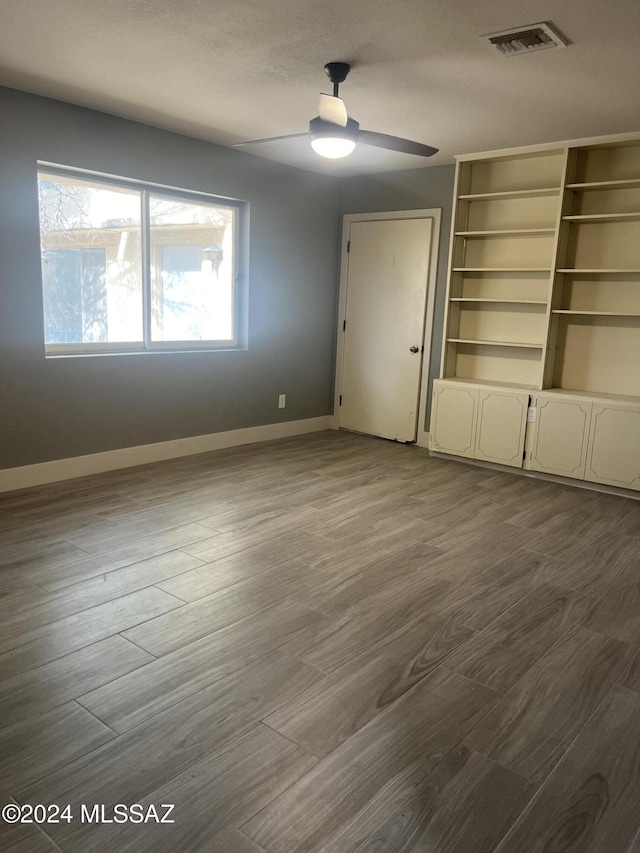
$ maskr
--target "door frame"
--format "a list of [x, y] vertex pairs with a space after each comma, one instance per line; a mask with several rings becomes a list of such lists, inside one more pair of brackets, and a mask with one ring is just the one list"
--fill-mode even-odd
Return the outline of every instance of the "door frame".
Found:
[[430, 363], [430, 351], [434, 319], [436, 281], [442, 213], [440, 208], [350, 214], [343, 215], [337, 330], [336, 364], [335, 371], [334, 406], [332, 418], [332, 429], [340, 429], [340, 414], [338, 402], [341, 393], [344, 352], [344, 339], [342, 329], [346, 316], [348, 265], [349, 258], [347, 249], [351, 223], [384, 220], [431, 219], [431, 240], [426, 295], [424, 331], [422, 348], [416, 445], [423, 447], [428, 447], [429, 432], [425, 429]]

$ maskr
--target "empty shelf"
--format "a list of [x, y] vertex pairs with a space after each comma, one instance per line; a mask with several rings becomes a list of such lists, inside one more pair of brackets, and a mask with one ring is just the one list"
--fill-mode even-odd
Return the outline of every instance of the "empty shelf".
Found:
[[601, 190], [633, 188], [640, 188], [640, 178], [635, 179], [589, 182], [567, 184], [565, 188], [569, 189], [582, 191]]
[[640, 219], [640, 212], [630, 212], [626, 213], [611, 213], [576, 215], [571, 215], [563, 216], [563, 220], [573, 222], [580, 223], [618, 221], [631, 221]]
[[473, 267], [467, 267], [455, 268], [451, 271], [456, 272], [466, 272], [489, 273], [498, 273], [502, 272], [507, 273], [551, 273], [551, 268], [513, 268], [495, 267], [491, 268]]
[[543, 344], [539, 344], [528, 342], [518, 342], [498, 341], [454, 338], [448, 338], [447, 341], [451, 343], [455, 343], [488, 346], [514, 347], [518, 348], [543, 349]]
[[605, 317], [625, 317], [636, 318], [640, 317], [640, 313], [622, 312], [596, 311], [587, 310], [560, 309], [551, 311], [553, 314], [570, 315], [600, 316]]
[[469, 237], [472, 238], [506, 236], [526, 236], [551, 235], [555, 233], [555, 228], [530, 228], [526, 229], [509, 229], [495, 230], [473, 231], [462, 231], [456, 232], [455, 236]]
[[479, 298], [457, 297], [453, 297], [449, 300], [452, 302], [488, 303], [517, 304], [546, 306], [548, 302], [540, 300], [503, 299], [499, 298]]
[[508, 191], [462, 194], [458, 196], [458, 200], [479, 200], [502, 199], [524, 197], [532, 197], [558, 194], [560, 191], [560, 187], [551, 187], [549, 188], [528, 189]]
[[603, 268], [597, 269], [573, 268], [560, 268], [556, 270], [557, 273], [582, 275], [587, 274], [603, 274], [626, 275], [635, 275], [640, 274], [640, 269]]
[[518, 383], [493, 380], [487, 380], [470, 377], [463, 377], [459, 376], [451, 377], [448, 376], [443, 378], [448, 382], [456, 382], [484, 387], [491, 387], [506, 388], [528, 390], [532, 390], [537, 388], [537, 384], [525, 383]]

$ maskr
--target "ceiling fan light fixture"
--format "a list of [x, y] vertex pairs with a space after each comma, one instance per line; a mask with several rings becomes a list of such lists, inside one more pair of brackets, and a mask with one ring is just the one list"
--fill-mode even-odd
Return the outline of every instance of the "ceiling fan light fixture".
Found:
[[337, 137], [318, 137], [311, 140], [311, 146], [314, 151], [321, 156], [330, 159], [339, 159], [350, 155], [355, 149], [356, 145], [355, 140]]
[[316, 153], [325, 158], [332, 159], [339, 159], [348, 156], [355, 150], [359, 129], [359, 123], [353, 119], [349, 119], [345, 127], [325, 121], [318, 116], [309, 123], [309, 134], [311, 147]]

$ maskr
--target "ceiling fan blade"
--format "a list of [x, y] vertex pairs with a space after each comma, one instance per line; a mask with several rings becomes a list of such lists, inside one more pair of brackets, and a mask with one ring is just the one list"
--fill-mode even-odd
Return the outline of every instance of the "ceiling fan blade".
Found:
[[303, 133], [286, 135], [269, 138], [266, 138], [236, 143], [231, 147], [238, 147], [255, 144], [279, 141], [289, 139], [308, 137], [308, 131]]
[[343, 100], [339, 97], [325, 94], [320, 94], [319, 101], [319, 117], [324, 121], [344, 127], [346, 127], [348, 119], [345, 105]]
[[358, 141], [370, 145], [390, 150], [427, 157], [431, 156], [437, 153], [439, 149], [424, 144], [390, 135], [360, 129]]

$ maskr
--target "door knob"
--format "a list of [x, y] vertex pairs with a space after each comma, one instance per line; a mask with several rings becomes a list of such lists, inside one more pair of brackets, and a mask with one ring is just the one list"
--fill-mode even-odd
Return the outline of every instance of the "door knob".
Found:
[[418, 353], [419, 349], [419, 347], [415, 345], [414, 345], [409, 348], [411, 353]]

